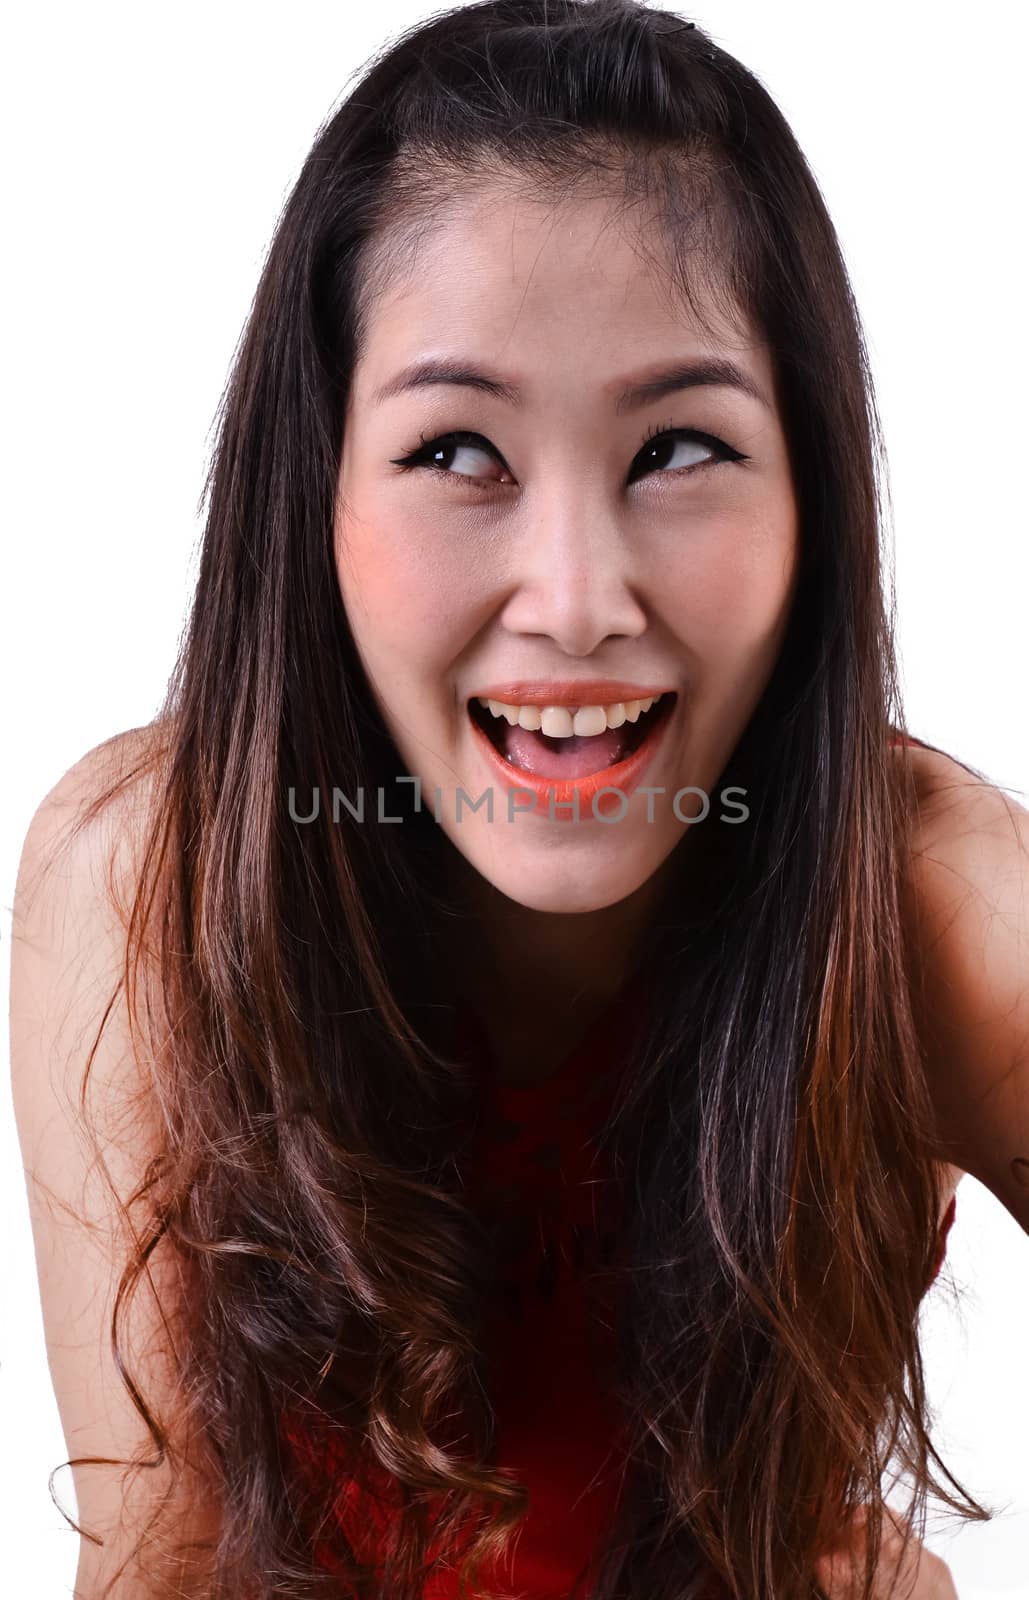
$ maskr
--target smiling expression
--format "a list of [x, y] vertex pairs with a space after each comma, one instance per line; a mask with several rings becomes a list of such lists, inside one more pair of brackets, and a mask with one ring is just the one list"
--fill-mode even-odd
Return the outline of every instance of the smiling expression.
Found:
[[[511, 900], [541, 911], [588, 911], [615, 904], [641, 887], [669, 856], [687, 831], [670, 798], [691, 785], [712, 796], [706, 827], [720, 826], [716, 781], [768, 683], [785, 634], [799, 555], [796, 502], [770, 352], [754, 332], [713, 320], [703, 330], [668, 292], [667, 275], [642, 257], [602, 197], [545, 205], [527, 193], [502, 197], [478, 188], [450, 205], [409, 272], [369, 307], [367, 333], [348, 394], [335, 523], [337, 575], [354, 642], [405, 773], [420, 778], [428, 805], [440, 791], [439, 822], [466, 861]], [[627, 800], [592, 807], [589, 780], [546, 782], [572, 759], [582, 773], [604, 763], [534, 732], [533, 708], [607, 706], [609, 723], [619, 723], [618, 703], [661, 691], [657, 704], [597, 743], [620, 763], [593, 784], [617, 784]], [[563, 800], [580, 788], [579, 820], [524, 793], [513, 815], [505, 788], [513, 784]], [[469, 805], [492, 788], [493, 816]], [[500, 751], [513, 739], [522, 757], [507, 760]], [[686, 796], [682, 814], [696, 814], [700, 800]], [[479, 698], [506, 702], [498, 717]], [[601, 729], [595, 711], [579, 727]], [[665, 789], [648, 800], [638, 784]], [[543, 777], [524, 778], [526, 760]]]

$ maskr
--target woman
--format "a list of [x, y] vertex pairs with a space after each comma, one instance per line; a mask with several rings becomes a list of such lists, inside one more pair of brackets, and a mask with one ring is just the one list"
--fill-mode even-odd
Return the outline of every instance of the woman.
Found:
[[15, 1094], [27, 1171], [72, 1220], [38, 1212], [41, 1295], [84, 1533], [78, 1594], [452, 1596], [462, 1574], [478, 1592], [689, 1597], [954, 1592], [946, 1569], [882, 1503], [881, 1471], [894, 1460], [964, 1517], [991, 1513], [936, 1481], [917, 1334], [919, 1302], [940, 1260], [959, 1174], [973, 1170], [1029, 1228], [1016, 1053], [1026, 1032], [1026, 813], [944, 753], [905, 742], [879, 561], [878, 434], [860, 327], [832, 225], [793, 135], [758, 81], [689, 22], [626, 0], [500, 0], [439, 15], [383, 52], [318, 137], [280, 221], [225, 402], [192, 619], [161, 718], [85, 756], [41, 806], [24, 847], [13, 980]]

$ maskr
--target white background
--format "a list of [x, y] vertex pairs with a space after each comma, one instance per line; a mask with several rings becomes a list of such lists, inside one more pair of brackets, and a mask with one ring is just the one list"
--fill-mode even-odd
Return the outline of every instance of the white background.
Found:
[[[199, 499], [212, 419], [280, 207], [322, 120], [370, 53], [429, 9], [393, 0], [368, 8], [337, 3], [118, 5], [35, 4], [9, 16], [2, 114], [8, 239], [2, 255], [5, 449], [3, 662], [7, 758], [0, 810], [0, 899], [6, 943], [19, 847], [34, 806], [64, 770], [103, 737], [150, 720], [162, 695], [192, 582]], [[999, 0], [976, 5], [710, 4], [688, 14], [761, 77], [786, 113], [816, 173], [841, 237], [868, 332], [892, 468], [900, 644], [912, 731], [966, 759], [1023, 800], [1029, 787], [1025, 625], [1029, 594], [1024, 472], [1027, 424], [1024, 259], [1024, 8]], [[940, 1450], [961, 1483], [1001, 1511], [989, 1525], [930, 1523], [929, 1544], [950, 1562], [962, 1600], [1029, 1596], [1029, 1239], [989, 1191], [965, 1177], [948, 1254], [962, 1303], [951, 1305], [943, 1278], [924, 1303], [925, 1350]], [[71, 1594], [77, 1543], [48, 1497], [47, 1474], [67, 1455], [49, 1383], [23, 1183], [5, 1076], [0, 1098], [4, 1213], [12, 1219], [6, 1251], [0, 1490], [6, 1592], [30, 1600]], [[55, 1486], [74, 1509], [69, 1472]]]

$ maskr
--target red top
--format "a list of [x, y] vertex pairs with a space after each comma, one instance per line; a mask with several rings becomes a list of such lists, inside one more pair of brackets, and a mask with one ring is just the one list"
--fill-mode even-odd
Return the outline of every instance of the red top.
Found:
[[[530, 1508], [507, 1564], [486, 1576], [531, 1600], [578, 1600], [591, 1592], [589, 1565], [613, 1520], [621, 1485], [620, 1424], [608, 1380], [616, 1345], [616, 1303], [604, 1287], [613, 1239], [612, 1188], [591, 1138], [604, 1120], [631, 1037], [641, 985], [639, 977], [625, 988], [546, 1082], [528, 1088], [497, 1083], [493, 1072], [485, 1072], [486, 1116], [477, 1150], [463, 1177], [478, 1211], [495, 1231], [499, 1287], [488, 1330], [490, 1391], [497, 1417], [497, 1465], [512, 1469], [529, 1490]], [[389, 1478], [377, 1472], [382, 1501], [360, 1501], [341, 1457], [313, 1456], [309, 1437], [287, 1417], [284, 1428], [294, 1447], [315, 1469], [339, 1475], [338, 1515], [360, 1556], [374, 1561], [392, 1514]], [[457, 1053], [490, 1066], [489, 1044], [477, 1019], [466, 1011], [459, 1018]], [[954, 1195], [941, 1223], [938, 1250], [927, 1288], [941, 1267], [957, 1206]], [[458, 1590], [452, 1573], [431, 1579], [424, 1600], [453, 1600]], [[328, 1546], [318, 1546], [315, 1560], [330, 1568], [334, 1565]]]
[[[469, 1182], [480, 1214], [495, 1226], [501, 1279], [488, 1348], [492, 1351], [491, 1393], [497, 1417], [499, 1465], [515, 1469], [530, 1491], [530, 1507], [512, 1561], [495, 1578], [537, 1600], [566, 1600], [589, 1591], [588, 1565], [616, 1511], [625, 1451], [617, 1444], [620, 1421], [610, 1388], [611, 1366], [616, 1350], [616, 1305], [608, 1275], [614, 1240], [613, 1187], [591, 1137], [605, 1120], [633, 1036], [641, 978], [629, 983], [545, 1082], [524, 1088], [487, 1079], [491, 1114]], [[479, 1059], [490, 1060], [487, 1040], [474, 1018], [466, 1017], [464, 1036]]]
[[[487, 1078], [488, 1110], [477, 1158], [464, 1175], [479, 1212], [496, 1227], [500, 1286], [486, 1347], [492, 1352], [491, 1392], [497, 1419], [498, 1465], [513, 1469], [529, 1489], [530, 1507], [508, 1564], [496, 1571], [495, 1582], [533, 1600], [575, 1600], [590, 1594], [589, 1564], [616, 1512], [624, 1453], [618, 1446], [619, 1418], [604, 1374], [615, 1349], [614, 1304], [604, 1292], [601, 1279], [612, 1220], [605, 1207], [612, 1190], [589, 1136], [603, 1121], [631, 1033], [637, 985], [625, 989], [546, 1083], [520, 1088]], [[394, 1510], [388, 1478], [376, 1477], [382, 1501], [359, 1500], [342, 1455], [312, 1457], [311, 1441], [287, 1421], [286, 1434], [316, 1470], [333, 1472], [341, 1482], [337, 1513], [360, 1556], [374, 1562]], [[476, 1019], [464, 1014], [460, 1044], [488, 1060], [488, 1046]], [[452, 1574], [441, 1574], [427, 1583], [424, 1600], [454, 1600], [458, 1591]], [[956, 1195], [944, 1215], [930, 1284], [940, 1270], [956, 1208]], [[328, 1545], [316, 1547], [316, 1559], [330, 1570], [334, 1564]]]
[[[620, 1484], [619, 1422], [604, 1369], [615, 1349], [614, 1302], [602, 1283], [605, 1249], [612, 1239], [612, 1186], [603, 1182], [602, 1160], [589, 1139], [604, 1119], [631, 1036], [639, 979], [628, 985], [545, 1082], [524, 1088], [496, 1082], [486, 1035], [472, 1012], [459, 1014], [455, 1054], [483, 1063], [484, 1118], [475, 1152], [463, 1173], [467, 1191], [495, 1237], [498, 1289], [487, 1324], [491, 1396], [497, 1420], [497, 1464], [514, 1471], [530, 1491], [531, 1509], [519, 1533], [513, 1562], [495, 1570], [495, 1582], [537, 1600], [572, 1600], [577, 1576], [594, 1554], [616, 1505]], [[361, 1498], [339, 1453], [319, 1456], [299, 1417], [286, 1416], [283, 1429], [297, 1454], [315, 1471], [332, 1471], [341, 1481], [337, 1513], [360, 1558], [375, 1561], [393, 1511], [390, 1482], [372, 1466], [378, 1501]], [[454, 1600], [457, 1585], [453, 1573], [434, 1576], [425, 1587], [425, 1600]], [[335, 1565], [330, 1548], [317, 1545], [314, 1558], [331, 1570]]]

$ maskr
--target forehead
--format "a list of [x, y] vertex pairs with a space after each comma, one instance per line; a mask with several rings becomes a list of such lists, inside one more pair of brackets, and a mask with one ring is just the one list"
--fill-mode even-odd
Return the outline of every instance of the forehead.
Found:
[[623, 203], [604, 196], [583, 196], [552, 202], [524, 190], [481, 184], [449, 200], [431, 219], [385, 245], [385, 271], [371, 267], [354, 385], [368, 393], [402, 365], [425, 354], [478, 353], [511, 371], [557, 370], [582, 379], [634, 369], [674, 354], [727, 353], [770, 388], [768, 356], [752, 326], [713, 277], [718, 265], [692, 255], [690, 302], [676, 283], [662, 230]]

